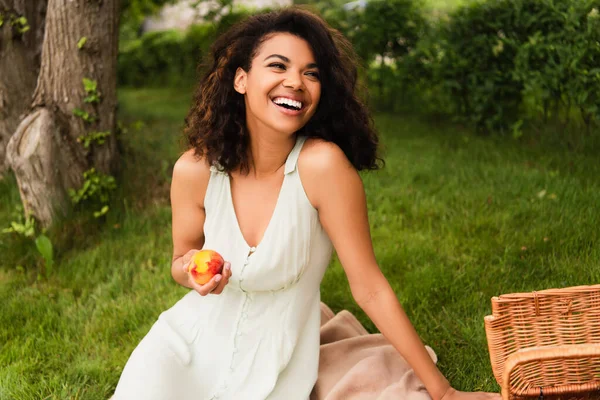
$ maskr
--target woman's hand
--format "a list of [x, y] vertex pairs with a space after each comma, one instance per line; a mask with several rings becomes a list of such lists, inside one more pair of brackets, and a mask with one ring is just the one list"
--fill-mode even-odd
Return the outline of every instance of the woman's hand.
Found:
[[226, 260], [223, 267], [223, 272], [214, 276], [205, 284], [201, 285], [195, 282], [192, 276], [188, 271], [189, 265], [194, 254], [200, 250], [192, 249], [182, 256], [182, 269], [187, 274], [189, 286], [202, 296], [205, 296], [209, 294], [221, 294], [224, 288], [227, 284], [231, 275], [231, 264]]
[[500, 394], [495, 393], [479, 392], [461, 392], [456, 390], [452, 388], [449, 388], [444, 395], [441, 400], [500, 400], [501, 398]]

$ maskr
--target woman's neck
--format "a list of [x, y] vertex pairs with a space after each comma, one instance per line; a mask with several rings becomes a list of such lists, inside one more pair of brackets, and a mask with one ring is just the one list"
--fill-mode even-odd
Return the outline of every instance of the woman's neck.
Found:
[[255, 179], [268, 178], [283, 168], [289, 154], [295, 145], [296, 135], [288, 136], [279, 135], [276, 137], [267, 137], [259, 135], [252, 135], [251, 133], [249, 147], [249, 166], [250, 168], [249, 175], [254, 177]]

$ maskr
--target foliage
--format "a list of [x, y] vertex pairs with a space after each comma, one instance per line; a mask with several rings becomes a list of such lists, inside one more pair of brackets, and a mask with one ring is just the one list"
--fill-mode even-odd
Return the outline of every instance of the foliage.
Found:
[[119, 52], [117, 75], [119, 86], [147, 86], [177, 84], [181, 84], [180, 80], [187, 80], [193, 73], [194, 67], [197, 62], [196, 57], [198, 53], [192, 50], [196, 43], [185, 42], [185, 34], [175, 30], [152, 32], [145, 34], [142, 38], [131, 42]]
[[70, 189], [68, 192], [73, 204], [83, 204], [88, 207], [100, 207], [100, 209], [94, 212], [94, 217], [99, 217], [107, 213], [109, 209], [108, 205], [110, 193], [116, 189], [116, 182], [114, 177], [97, 171], [95, 168], [91, 168], [83, 173], [83, 184], [78, 190]]
[[32, 241], [39, 254], [43, 259], [45, 263], [45, 271], [44, 275], [48, 276], [52, 274], [54, 263], [54, 254], [52, 242], [48, 236], [46, 236], [45, 231], [40, 232], [36, 232], [36, 220], [30, 215], [25, 216], [24, 210], [22, 205], [18, 203], [13, 211], [13, 219], [10, 223], [9, 227], [2, 230], [2, 233], [7, 234], [15, 234]]
[[[83, 87], [86, 95], [83, 100], [85, 103], [98, 104], [101, 100], [100, 94], [97, 90], [97, 81], [87, 78], [83, 78], [82, 81]], [[78, 107], [75, 107], [72, 112], [76, 116], [80, 118], [85, 122], [89, 124], [96, 122], [99, 118], [94, 114], [84, 110]]]
[[77, 138], [77, 142], [82, 143], [85, 149], [89, 149], [92, 143], [96, 143], [100, 145], [104, 144], [107, 137], [111, 135], [111, 131], [102, 131], [100, 132], [92, 132], [81, 136]]
[[441, 26], [439, 34], [441, 55], [437, 72], [444, 88], [451, 94], [451, 98], [455, 105], [455, 112], [466, 121], [473, 124], [479, 129], [485, 128], [493, 129], [514, 117], [521, 103], [522, 84], [513, 78], [514, 60], [521, 39], [515, 36], [517, 31], [515, 16], [517, 12], [508, 1], [492, 1], [474, 4], [460, 8], [452, 15], [449, 23]]
[[120, 3], [120, 41], [125, 41], [133, 39], [139, 36], [139, 32], [143, 22], [146, 17], [156, 14], [164, 5], [175, 3], [176, 0], [122, 0]]
[[87, 37], [83, 36], [84, 37], [81, 37], [77, 44], [78, 49], [82, 49], [85, 45], [87, 42]]
[[[366, 7], [349, 10], [338, 8], [326, 9], [323, 14], [331, 24], [349, 37], [367, 65], [367, 81], [372, 97], [372, 105], [381, 110], [426, 110], [449, 115], [474, 127], [480, 132], [505, 132], [519, 138], [524, 120], [534, 121], [542, 116], [544, 123], [563, 114], [563, 122], [578, 125], [572, 114], [580, 115], [588, 132], [600, 123], [600, 84], [598, 70], [600, 55], [599, 0], [483, 0], [467, 2], [447, 14], [443, 13], [427, 18], [423, 16], [426, 11], [405, 1], [398, 2], [368, 1]], [[402, 48], [394, 47], [397, 42], [411, 44]]]
[[54, 259], [54, 255], [53, 246], [51, 240], [45, 234], [40, 234], [35, 240], [35, 244], [36, 248], [41, 255], [45, 261], [46, 269], [48, 275], [51, 275], [53, 271]]
[[147, 33], [139, 39], [131, 41], [120, 50], [118, 61], [118, 83], [122, 86], [180, 86], [192, 84], [197, 78], [198, 67], [203, 59], [208, 53], [210, 46], [218, 34], [249, 14], [245, 10], [226, 14], [215, 24], [210, 23], [194, 25], [185, 32], [171, 30]]
[[565, 0], [560, 2], [551, 0], [495, 0], [475, 3], [459, 8], [451, 14], [448, 23], [441, 23], [437, 32], [439, 63], [436, 68], [438, 81], [450, 95], [455, 114], [465, 121], [473, 124], [481, 131], [506, 130], [520, 119], [524, 97], [547, 116], [549, 104], [553, 101], [563, 102], [568, 113], [572, 105], [580, 106], [587, 124], [598, 111], [593, 105], [600, 94], [596, 72], [593, 61], [598, 62], [598, 25], [595, 18], [589, 17], [598, 1]]
[[[120, 42], [125, 43], [138, 38], [141, 36], [143, 21], [148, 17], [156, 14], [166, 5], [177, 3], [179, 0], [121, 0], [120, 23]], [[208, 23], [215, 23], [222, 14], [226, 14], [232, 11], [233, 7], [233, 0], [194, 0], [190, 3], [193, 8], [199, 9], [200, 4], [205, 3], [208, 9], [206, 14], [201, 17]]]
[[[600, 0], [482, 0], [467, 2], [448, 13], [429, 18], [419, 2], [408, 0], [353, 2], [350, 8], [335, 0], [319, 1], [301, 1], [320, 12], [329, 23], [349, 38], [364, 63], [366, 73], [360, 77], [370, 90], [369, 104], [379, 110], [395, 111], [416, 109], [445, 114], [476, 128], [479, 132], [504, 132], [520, 138], [522, 125], [543, 118], [544, 123], [562, 116], [563, 124], [583, 124], [589, 133], [600, 121], [600, 39]], [[145, 86], [184, 85], [195, 81], [197, 63], [206, 52], [217, 34], [246, 14], [226, 14], [216, 26], [208, 24], [195, 26], [185, 33], [171, 31], [150, 33], [124, 47], [119, 56], [119, 83], [128, 86]]]
[[89, 112], [84, 110], [77, 107], [73, 109], [73, 114], [78, 117], [80, 118], [87, 123], [92, 123], [96, 121], [97, 117]]
[[378, 0], [368, 2], [363, 10], [344, 12], [347, 16], [344, 27], [344, 33], [351, 40], [358, 55], [368, 64], [377, 58], [382, 66], [386, 58], [390, 60], [399, 60], [410, 52], [422, 36], [425, 28], [425, 16], [415, 0]]
[[82, 80], [86, 96], [84, 99], [84, 103], [100, 103], [100, 94], [97, 90], [97, 81], [86, 78], [83, 78]]
[[23, 207], [22, 205], [18, 205], [15, 209], [13, 216], [14, 220], [10, 222], [10, 227], [3, 229], [1, 233], [15, 233], [21, 235], [25, 237], [30, 238], [34, 237], [35, 233], [35, 219], [31, 216], [25, 217]]
[[[213, 0], [208, 3], [209, 7], [207, 13], [203, 17], [206, 22], [213, 23], [217, 22], [223, 14], [228, 15], [233, 9], [233, 0]], [[201, 0], [195, 0], [195, 5], [197, 6], [205, 1]]]
[[317, 2], [323, 16], [333, 27], [341, 32], [351, 41], [356, 52], [362, 61], [367, 73], [363, 78], [371, 93], [371, 106], [381, 110], [389, 110], [394, 109], [395, 105], [403, 100], [401, 95], [407, 92], [408, 76], [404, 67], [407, 58], [419, 42], [429, 28], [424, 12], [419, 2], [412, 0], [393, 0], [389, 1], [375, 0], [363, 3], [359, 1], [341, 5], [324, 6], [323, 2]]
[[11, 10], [7, 10], [1, 7], [0, 8], [0, 29], [6, 22], [10, 26], [13, 33], [17, 37], [29, 31], [31, 28], [28, 21], [26, 17], [15, 12]]
[[534, 107], [547, 119], [552, 109], [556, 115], [560, 107], [566, 110], [568, 120], [572, 106], [577, 108], [588, 130], [593, 120], [600, 120], [600, 111], [598, 107], [600, 100], [600, 21], [598, 15], [598, 2], [590, 1], [581, 1], [562, 9], [554, 5], [553, 11], [559, 22], [557, 27], [544, 33], [540, 30], [531, 35], [521, 46], [515, 60], [514, 76], [523, 83], [525, 95], [535, 99]]

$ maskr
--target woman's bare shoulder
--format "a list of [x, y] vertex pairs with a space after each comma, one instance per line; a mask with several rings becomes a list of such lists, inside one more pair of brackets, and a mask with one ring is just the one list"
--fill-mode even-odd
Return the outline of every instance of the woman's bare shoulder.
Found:
[[337, 144], [318, 138], [308, 138], [303, 147], [298, 159], [298, 168], [301, 181], [308, 199], [313, 206], [318, 209], [320, 199], [326, 195], [327, 188], [324, 184], [329, 177], [338, 177], [342, 179], [347, 175], [339, 172], [349, 169], [354, 169], [352, 165], [345, 154]]
[[317, 174], [326, 172], [332, 168], [337, 168], [351, 166], [351, 164], [342, 150], [338, 145], [320, 138], [308, 138], [305, 143], [299, 156], [298, 162], [300, 170], [306, 170], [312, 174]]
[[172, 183], [172, 189], [183, 189], [192, 194], [192, 197], [203, 203], [210, 176], [210, 167], [207, 161], [204, 157], [198, 157], [195, 153], [194, 149], [190, 149], [183, 153], [175, 163], [173, 170]]

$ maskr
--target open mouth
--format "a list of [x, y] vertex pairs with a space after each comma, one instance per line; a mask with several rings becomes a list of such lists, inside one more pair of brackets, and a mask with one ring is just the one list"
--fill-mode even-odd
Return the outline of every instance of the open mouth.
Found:
[[302, 102], [282, 97], [278, 97], [273, 99], [272, 98], [273, 103], [279, 107], [280, 107], [287, 110], [294, 111], [299, 111], [303, 109], [304, 108], [304, 104]]

